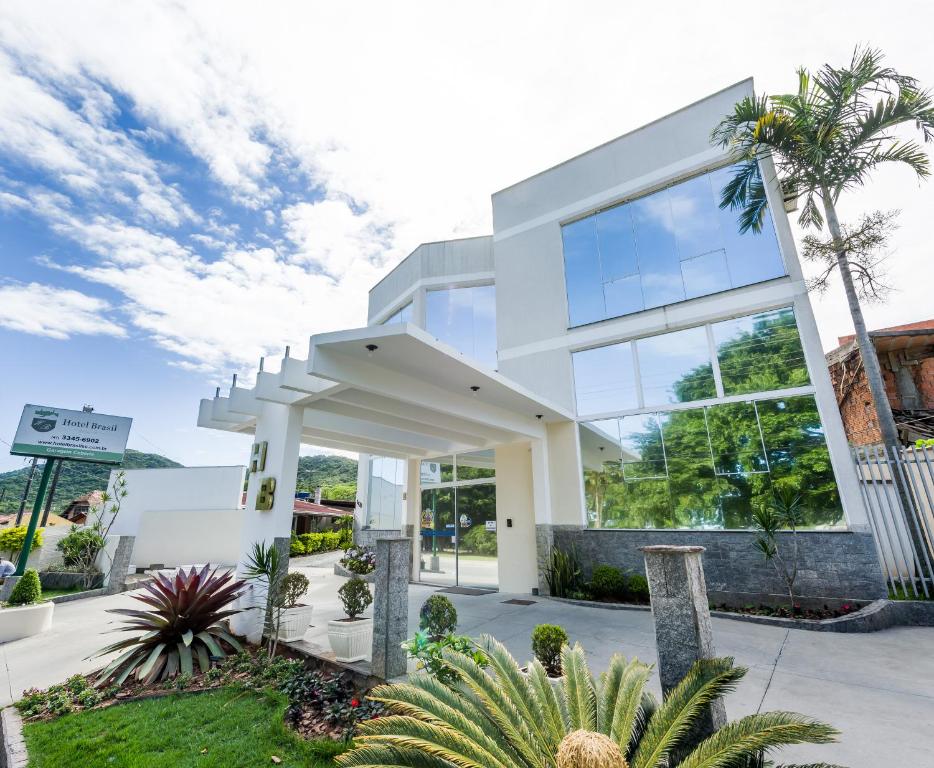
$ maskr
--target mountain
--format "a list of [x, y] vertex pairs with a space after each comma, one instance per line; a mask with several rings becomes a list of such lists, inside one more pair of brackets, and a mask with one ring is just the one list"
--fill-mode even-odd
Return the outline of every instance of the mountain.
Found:
[[312, 491], [319, 486], [328, 486], [346, 484], [356, 486], [358, 461], [335, 455], [300, 456], [299, 460], [296, 486], [298, 491]]
[[[65, 461], [59, 478], [52, 507], [53, 512], [61, 512], [70, 501], [91, 491], [105, 489], [112, 466], [75, 461]], [[0, 494], [4, 498], [0, 503], [0, 513], [17, 512], [30, 469], [27, 466], [21, 469], [0, 474]], [[141, 452], [128, 449], [121, 467], [127, 469], [170, 467], [179, 467], [183, 465], [158, 454]], [[27, 511], [31, 510], [41, 473], [37, 471], [32, 484], [27, 505]]]

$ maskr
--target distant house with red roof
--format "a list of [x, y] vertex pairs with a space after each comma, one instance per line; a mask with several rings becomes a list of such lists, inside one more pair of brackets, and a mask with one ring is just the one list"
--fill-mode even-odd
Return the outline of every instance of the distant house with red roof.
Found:
[[[292, 531], [297, 534], [336, 530], [337, 526], [337, 519], [354, 514], [355, 500], [329, 500], [321, 499], [319, 488], [315, 495], [316, 500], [311, 500], [307, 498], [310, 494], [297, 494], [293, 502], [293, 510]], [[243, 492], [241, 498], [241, 504], [245, 507], [247, 494]]]
[[72, 523], [81, 525], [85, 523], [88, 515], [91, 509], [99, 506], [102, 502], [102, 497], [103, 491], [96, 490], [79, 497], [70, 502], [60, 516]]

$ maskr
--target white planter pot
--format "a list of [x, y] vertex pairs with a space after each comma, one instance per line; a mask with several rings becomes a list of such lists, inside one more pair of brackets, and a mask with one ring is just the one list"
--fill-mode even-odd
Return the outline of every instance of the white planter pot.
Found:
[[373, 620], [369, 618], [359, 618], [353, 621], [332, 620], [328, 622], [328, 638], [332, 649], [336, 656], [336, 660], [342, 662], [353, 662], [365, 659], [369, 656], [372, 648]]
[[313, 605], [300, 605], [292, 608], [282, 609], [279, 619], [278, 640], [285, 642], [293, 642], [302, 639], [310, 626], [313, 609]]
[[49, 630], [52, 626], [54, 603], [50, 602], [45, 602], [23, 606], [7, 607], [0, 610], [0, 643], [26, 638]]

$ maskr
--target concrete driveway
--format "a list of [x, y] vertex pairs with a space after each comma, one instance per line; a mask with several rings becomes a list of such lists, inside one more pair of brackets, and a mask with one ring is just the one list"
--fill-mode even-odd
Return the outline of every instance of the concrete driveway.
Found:
[[[898, 628], [870, 634], [834, 634], [780, 629], [714, 617], [713, 626], [718, 651], [750, 669], [745, 679], [725, 703], [730, 719], [758, 711], [793, 710], [827, 721], [842, 731], [841, 744], [790, 748], [778, 755], [779, 762], [826, 762], [858, 768], [885, 765], [929, 765], [934, 747], [934, 628]], [[614, 652], [652, 662], [656, 662], [652, 616], [644, 611], [617, 611], [570, 605], [538, 597], [530, 606], [504, 604], [512, 595], [494, 593], [477, 596], [448, 594], [458, 609], [459, 631], [475, 636], [488, 632], [503, 641], [520, 662], [531, 657], [530, 632], [537, 623], [557, 623], [586, 648], [594, 672], [602, 671]], [[130, 606], [135, 602], [127, 593], [57, 605], [53, 630], [41, 636], [0, 645], [0, 703], [9, 704], [26, 688], [49, 686], [77, 672], [88, 672], [103, 662], [83, 658], [112, 640], [101, 632], [111, 628], [106, 608]], [[342, 615], [336, 592], [343, 580], [334, 576], [328, 563], [296, 567], [312, 580], [307, 599], [315, 605], [313, 625], [305, 637], [306, 644], [327, 651], [326, 621]], [[420, 603], [436, 589], [414, 584], [410, 587], [409, 624], [414, 632]], [[659, 694], [657, 677], [652, 677], [652, 689]]]

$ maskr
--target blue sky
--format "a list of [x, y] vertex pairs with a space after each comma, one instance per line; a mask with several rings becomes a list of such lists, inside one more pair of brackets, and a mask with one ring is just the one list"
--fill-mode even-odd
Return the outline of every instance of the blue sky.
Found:
[[[737, 56], [735, 42], [745, 34], [743, 19], [722, 19], [711, 29], [709, 8], [692, 1], [659, 21], [653, 8], [553, 2], [367, 5], [365, 14], [349, 14], [340, 4], [203, 2], [189, 7], [173, 2], [12, 2], [0, 8], [0, 351], [8, 367], [0, 388], [0, 440], [10, 441], [25, 401], [78, 408], [83, 404], [135, 418], [129, 446], [163, 453], [187, 464], [244, 463], [249, 440], [195, 427], [198, 400], [227, 385], [234, 371], [248, 383], [261, 355], [271, 355], [271, 369], [287, 343], [304, 350], [308, 334], [365, 324], [367, 289], [419, 242], [490, 232], [490, 193], [750, 75], [767, 91], [793, 87], [793, 67], [847, 59], [873, 6], [857, 2], [846, 18], [804, 2], [757, 27], [760, 57]], [[901, 208], [901, 226], [891, 260], [896, 299], [866, 312], [873, 327], [910, 321], [931, 313], [926, 289], [931, 265], [927, 220], [934, 201], [934, 187], [892, 172], [843, 206], [845, 218], [876, 207]], [[894, 15], [875, 21], [872, 42], [888, 52], [891, 64], [934, 85], [934, 64]], [[815, 306], [825, 346], [851, 329], [838, 286]], [[903, 11], [924, 25], [933, 15], [926, 3], [903, 2]], [[0, 471], [23, 465], [0, 451]], [[802, 28], [798, 20], [805, 8], [811, 23]]]

